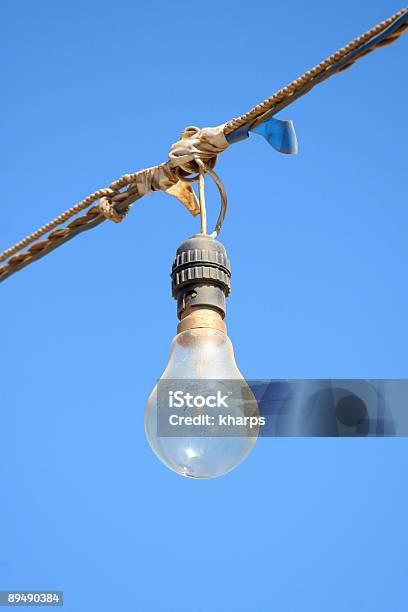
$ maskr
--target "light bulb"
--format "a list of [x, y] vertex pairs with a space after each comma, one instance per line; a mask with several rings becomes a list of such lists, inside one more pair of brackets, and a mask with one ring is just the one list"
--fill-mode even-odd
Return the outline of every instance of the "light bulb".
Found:
[[[173, 295], [178, 301], [178, 313], [181, 320], [176, 337], [172, 341], [169, 361], [166, 368], [148, 400], [145, 413], [145, 429], [147, 438], [154, 452], [166, 466], [184, 476], [195, 478], [212, 478], [225, 474], [240, 464], [248, 455], [255, 445], [259, 429], [258, 420], [259, 414], [257, 402], [236, 364], [232, 344], [226, 333], [223, 317], [225, 313], [225, 298], [229, 292], [230, 270], [224, 247], [217, 241], [207, 236], [198, 235], [186, 241], [179, 247], [173, 267]], [[178, 421], [191, 422], [194, 417], [213, 419], [209, 426], [194, 428], [194, 435], [189, 435], [189, 425], [185, 426], [169, 435], [171, 418], [179, 425]], [[189, 397], [181, 391], [175, 391], [179, 388], [193, 390]], [[177, 411], [174, 407], [175, 403], [168, 398], [174, 396], [178, 399]], [[166, 436], [161, 430], [167, 424]], [[203, 405], [203, 398], [209, 403]], [[225, 425], [226, 418], [231, 425]]]
[[[258, 417], [258, 406], [249, 387], [245, 382], [235, 362], [232, 344], [227, 335], [221, 331], [211, 328], [193, 328], [179, 333], [172, 342], [169, 361], [160, 381], [174, 381], [176, 388], [180, 386], [179, 381], [185, 379], [192, 380], [199, 396], [205, 388], [206, 394], [220, 392], [221, 397], [225, 397], [233, 381], [239, 381], [240, 398], [232, 400], [224, 411], [234, 418], [233, 423], [239, 422], [235, 417]], [[197, 478], [210, 478], [222, 475], [240, 464], [252, 450], [256, 442], [257, 429], [252, 431], [250, 435], [239, 436], [233, 435], [232, 427], [229, 436], [219, 435], [217, 421], [211, 428], [210, 435], [190, 437], [186, 435], [168, 437], [158, 436], [158, 412], [163, 422], [167, 421], [175, 411], [169, 404], [166, 395], [160, 396], [156, 385], [148, 401], [145, 414], [145, 429], [148, 440], [156, 455], [170, 468], [182, 475]], [[192, 417], [204, 414], [202, 407], [193, 405], [183, 409], [183, 415]], [[211, 416], [211, 409], [205, 412]]]

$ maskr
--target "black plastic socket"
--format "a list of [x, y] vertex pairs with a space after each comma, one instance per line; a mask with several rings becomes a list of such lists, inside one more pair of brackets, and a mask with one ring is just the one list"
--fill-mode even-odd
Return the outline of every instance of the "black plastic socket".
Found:
[[172, 280], [172, 295], [177, 301], [177, 313], [180, 320], [186, 308], [200, 307], [205, 308], [214, 308], [218, 310], [224, 319], [226, 307], [225, 301], [230, 292], [230, 286], [231, 270], [226, 251], [223, 245], [214, 238], [198, 234], [193, 236], [185, 241], [178, 247], [175, 259], [173, 263], [171, 276]]

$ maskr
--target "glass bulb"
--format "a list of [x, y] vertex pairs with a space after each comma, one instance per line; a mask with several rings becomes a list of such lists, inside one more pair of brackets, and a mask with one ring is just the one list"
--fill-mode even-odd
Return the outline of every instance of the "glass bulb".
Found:
[[[156, 385], [147, 403], [145, 414], [145, 429], [147, 438], [153, 450], [161, 461], [169, 468], [184, 476], [195, 478], [212, 478], [225, 474], [240, 464], [252, 450], [256, 442], [258, 430], [251, 429], [251, 435], [217, 435], [217, 423], [212, 430], [215, 435], [164, 437], [158, 435], [158, 409], [162, 415], [170, 415], [172, 409], [166, 401], [161, 397]], [[226, 387], [229, 381], [239, 381], [240, 399], [232, 399], [228, 406], [227, 413], [233, 417], [259, 416], [258, 405], [250, 389], [236, 365], [232, 344], [227, 335], [220, 330], [209, 327], [200, 327], [182, 331], [172, 340], [169, 362], [160, 380], [179, 380], [184, 379], [209, 381], [206, 385], [217, 382], [217, 388], [225, 382]], [[185, 409], [184, 414], [192, 417], [203, 412], [201, 408], [193, 406]]]

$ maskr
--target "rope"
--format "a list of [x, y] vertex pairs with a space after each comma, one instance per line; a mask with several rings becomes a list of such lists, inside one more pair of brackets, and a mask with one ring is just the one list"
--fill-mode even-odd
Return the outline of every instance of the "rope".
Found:
[[[109, 198], [113, 206], [126, 198], [126, 192], [120, 192], [120, 190], [136, 180], [139, 175], [150, 170], [145, 171], [144, 170], [131, 174], [126, 174], [113, 182], [107, 187], [96, 191], [52, 220], [11, 247], [0, 254], [0, 262], [4, 261], [22, 249], [36, 241], [45, 234], [57, 227], [83, 210], [101, 198]], [[117, 212], [124, 212], [123, 204]], [[106, 218], [110, 218], [109, 213]], [[101, 213], [104, 214], [103, 208]]]
[[[123, 219], [133, 202], [143, 196], [136, 191], [132, 192], [132, 185], [140, 176], [151, 173], [151, 168], [131, 174], [127, 174], [112, 183], [106, 188], [100, 189], [83, 200], [5, 251], [0, 256], [0, 262], [8, 259], [7, 263], [0, 267], [0, 282], [4, 280], [19, 270], [47, 254], [77, 235], [94, 227], [108, 219], [118, 222]], [[72, 221], [63, 228], [53, 229], [62, 223], [66, 221], [88, 207], [100, 198], [99, 204], [89, 209], [86, 214]], [[167, 163], [153, 168], [161, 169], [166, 165], [166, 171], [169, 175], [173, 174], [174, 181], [178, 180]], [[44, 240], [39, 242], [39, 238], [54, 229]], [[23, 248], [31, 244], [30, 248], [23, 252], [19, 253]], [[118, 191], [127, 186], [127, 191]]]
[[[96, 226], [108, 219], [118, 223], [123, 219], [131, 204], [144, 195], [160, 188], [154, 184], [154, 173], [161, 173], [170, 185], [176, 184], [180, 177], [186, 182], [189, 173], [196, 172], [201, 176], [200, 168], [193, 162], [183, 165], [172, 159], [165, 163], [130, 174], [126, 174], [106, 187], [98, 190], [0, 254], [0, 262], [8, 261], [0, 269], [0, 282], [19, 270], [50, 252], [80, 233]], [[227, 122], [224, 126], [225, 137], [244, 126], [254, 127], [262, 122], [312, 89], [314, 86], [333, 75], [348, 68], [358, 59], [377, 49], [393, 43], [404, 33], [408, 31], [408, 8], [404, 8], [355, 39], [332, 55], [244, 114]], [[63, 228], [56, 228], [89, 207], [99, 199], [99, 204], [89, 209], [86, 214], [72, 221]], [[216, 155], [212, 157], [210, 162], [208, 153], [202, 156], [202, 161], [207, 163], [207, 172], [212, 176], [211, 169], [216, 163]], [[198, 128], [186, 128], [183, 135], [186, 139], [197, 132]], [[138, 191], [138, 184], [150, 183], [150, 189]], [[223, 218], [222, 212], [216, 226], [217, 234], [221, 226]], [[48, 233], [47, 239], [38, 240]], [[31, 245], [25, 252], [19, 252]]]
[[[361, 35], [305, 73], [253, 108], [246, 113], [229, 121], [225, 126], [224, 133], [229, 134], [260, 117], [264, 120], [264, 115], [279, 104], [283, 102], [285, 106], [298, 98], [295, 94], [306, 86], [308, 92], [315, 85], [325, 79], [318, 79], [333, 67], [337, 69], [331, 71], [326, 77], [350, 67], [356, 60], [374, 50], [392, 43], [408, 30], [408, 6]], [[350, 61], [344, 62], [353, 52], [363, 47], [366, 42], [377, 36], [398, 21], [396, 31], [391, 31], [385, 39], [381, 39], [369, 49], [361, 49], [361, 53], [357, 53], [355, 57], [350, 57]], [[281, 106], [274, 112], [278, 112], [283, 106]]]

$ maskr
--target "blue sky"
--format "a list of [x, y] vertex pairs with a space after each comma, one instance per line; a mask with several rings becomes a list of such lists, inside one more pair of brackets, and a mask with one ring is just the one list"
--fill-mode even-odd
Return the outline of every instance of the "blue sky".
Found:
[[[2, 373], [0, 423], [0, 589], [63, 589], [66, 611], [97, 612], [140, 610], [159, 612], [258, 611], [401, 612], [406, 609], [407, 493], [408, 446], [405, 439], [262, 439], [248, 460], [228, 476], [207, 482], [180, 478], [156, 461], [143, 435], [144, 403], [166, 363], [176, 324], [175, 302], [170, 297], [169, 270], [178, 243], [198, 230], [198, 224], [175, 199], [156, 193], [137, 204], [122, 225], [107, 223], [70, 243], [8, 280], [2, 287]], [[229, 2], [132, 3], [122, 2], [3, 2], [2, 58], [1, 241], [4, 248], [119, 175], [165, 161], [169, 147], [186, 125], [213, 126], [240, 114], [356, 36], [402, 7], [396, 2], [259, 2], [253, 6]], [[233, 273], [227, 323], [240, 369], [249, 378], [307, 377], [408, 378], [406, 351], [408, 341], [406, 140], [408, 87], [405, 76], [408, 41], [406, 37], [323, 84], [281, 114], [294, 120], [300, 144], [298, 157], [279, 156], [257, 135], [228, 149], [217, 166], [229, 194], [229, 211], [221, 237], [229, 252]], [[209, 192], [209, 219], [216, 218], [218, 202]]]

